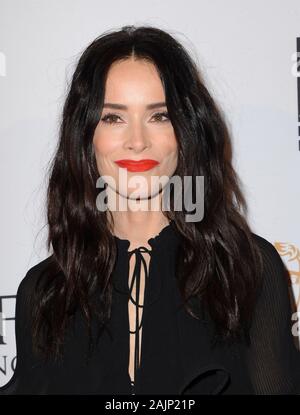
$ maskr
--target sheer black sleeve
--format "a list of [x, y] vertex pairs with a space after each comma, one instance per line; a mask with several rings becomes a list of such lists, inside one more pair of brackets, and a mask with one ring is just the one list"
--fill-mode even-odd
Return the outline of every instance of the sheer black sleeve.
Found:
[[15, 331], [16, 353], [17, 356], [16, 367], [13, 375], [9, 382], [0, 388], [0, 395], [13, 394], [26, 394], [30, 392], [30, 386], [33, 382], [33, 374], [32, 370], [38, 362], [33, 353], [32, 345], [31, 322], [31, 300], [35, 287], [35, 283], [41, 272], [47, 265], [51, 259], [47, 258], [38, 264], [29, 269], [19, 285], [17, 290], [15, 310]]
[[263, 260], [263, 278], [262, 287], [258, 296], [256, 307], [250, 332], [251, 343], [246, 352], [246, 360], [253, 388], [255, 394], [300, 394], [300, 353], [296, 344], [297, 339], [292, 335], [292, 303], [288, 287], [288, 273], [282, 260], [274, 246], [265, 239], [257, 235], [253, 234], [256, 242], [262, 252]]
[[29, 293], [28, 292], [28, 272], [19, 285], [17, 292], [16, 298], [15, 313], [15, 334], [16, 350], [17, 358], [16, 367], [13, 375], [9, 382], [0, 388], [0, 394], [15, 394], [17, 391], [23, 377], [26, 372], [28, 352], [28, 340], [29, 336], [26, 332], [28, 324], [26, 317], [27, 311], [28, 311], [26, 306]]

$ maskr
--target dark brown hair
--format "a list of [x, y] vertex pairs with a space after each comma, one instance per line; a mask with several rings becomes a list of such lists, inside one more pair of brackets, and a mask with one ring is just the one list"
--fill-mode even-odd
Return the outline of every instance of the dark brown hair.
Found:
[[47, 355], [56, 356], [60, 353], [66, 327], [76, 310], [81, 310], [86, 320], [87, 331], [91, 334], [91, 320], [95, 315], [101, 328], [110, 317], [112, 293], [111, 277], [116, 259], [116, 245], [110, 229], [106, 212], [99, 211], [96, 206], [98, 172], [92, 142], [94, 131], [100, 119], [104, 97], [106, 76], [113, 62], [129, 58], [145, 59], [155, 64], [164, 88], [169, 116], [173, 126], [178, 144], [178, 165], [174, 174], [181, 176], [205, 176], [204, 217], [200, 222], [185, 222], [185, 212], [171, 211], [164, 212], [165, 216], [173, 220], [183, 239], [177, 269], [180, 290], [188, 312], [198, 318], [187, 301], [191, 297], [198, 300], [213, 319], [218, 337], [224, 340], [237, 337], [248, 332], [261, 273], [261, 258], [246, 220], [247, 208], [241, 189], [241, 185], [232, 165], [231, 141], [224, 115], [206, 88], [198, 67], [185, 49], [173, 36], [158, 28], [125, 26], [121, 30], [106, 32], [91, 43], [81, 56], [74, 73], [63, 109], [58, 146], [51, 164], [47, 200], [47, 215], [49, 230], [47, 244], [48, 250], [53, 249], [51, 265], [39, 280], [33, 298], [33, 336], [35, 348]]

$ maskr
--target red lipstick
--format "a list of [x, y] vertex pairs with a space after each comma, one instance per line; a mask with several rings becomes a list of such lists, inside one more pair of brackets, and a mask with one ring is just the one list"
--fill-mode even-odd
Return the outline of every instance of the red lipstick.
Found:
[[159, 164], [159, 162], [155, 160], [149, 159], [140, 160], [136, 161], [136, 160], [123, 159], [121, 160], [116, 160], [115, 162], [119, 167], [124, 168], [131, 172], [135, 172], [146, 171], [151, 169], [157, 165]]

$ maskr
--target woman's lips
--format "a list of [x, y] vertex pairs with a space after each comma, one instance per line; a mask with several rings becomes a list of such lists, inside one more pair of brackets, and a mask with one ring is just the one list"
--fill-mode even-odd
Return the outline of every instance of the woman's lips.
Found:
[[151, 169], [157, 165], [159, 164], [159, 162], [155, 160], [148, 159], [140, 160], [141, 161], [129, 160], [126, 159], [122, 160], [118, 160], [114, 162], [120, 167], [128, 169], [127, 170], [131, 172], [135, 172], [146, 171]]

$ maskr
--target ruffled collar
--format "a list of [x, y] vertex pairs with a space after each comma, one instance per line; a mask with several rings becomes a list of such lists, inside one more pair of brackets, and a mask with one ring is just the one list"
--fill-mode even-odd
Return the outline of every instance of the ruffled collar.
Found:
[[[151, 250], [144, 246], [140, 246], [130, 251], [129, 252], [130, 241], [126, 239], [122, 239], [114, 235], [117, 247], [117, 258], [113, 274], [113, 284], [115, 289], [120, 293], [129, 294], [128, 280], [129, 268], [129, 260], [133, 254], [135, 257], [135, 273], [140, 275], [140, 269], [143, 265], [145, 272], [152, 275], [147, 286], [149, 302], [153, 302], [158, 299], [161, 291], [162, 280], [159, 275], [160, 265], [162, 262], [168, 268], [173, 265], [175, 259], [181, 242], [181, 236], [172, 220], [168, 225], [163, 228], [157, 235], [149, 239], [147, 243], [151, 246]], [[146, 271], [146, 266], [144, 256], [147, 251], [151, 257], [149, 267], [149, 271]]]
[[[175, 223], [172, 219], [169, 224], [162, 229], [157, 235], [149, 239], [148, 239], [147, 243], [152, 247], [152, 251], [158, 248], [163, 246], [163, 245], [171, 243], [171, 246], [168, 245], [169, 249], [172, 246], [176, 246], [180, 243], [181, 237], [176, 227]], [[130, 243], [129, 239], [124, 239], [120, 238], [115, 235], [113, 235], [118, 247], [129, 252], [133, 251], [129, 251]], [[135, 249], [137, 250], [143, 246], [141, 246]]]

